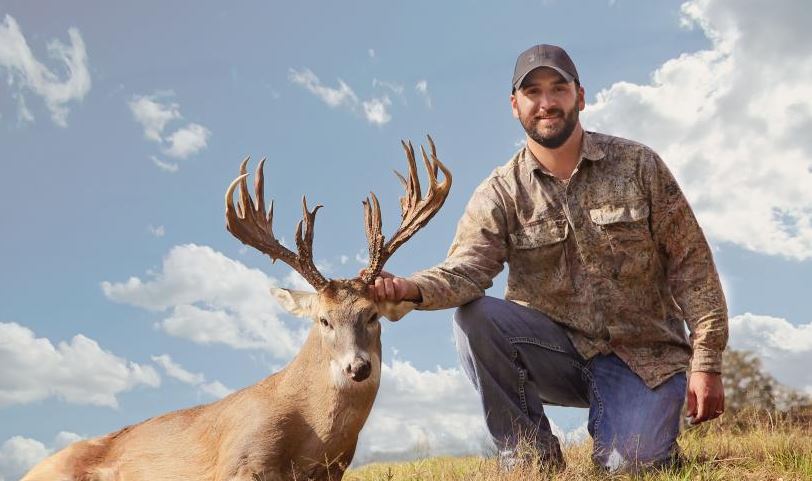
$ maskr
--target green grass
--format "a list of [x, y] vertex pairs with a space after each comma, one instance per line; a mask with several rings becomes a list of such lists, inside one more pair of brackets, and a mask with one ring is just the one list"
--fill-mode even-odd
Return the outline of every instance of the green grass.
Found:
[[536, 464], [505, 473], [500, 471], [495, 459], [476, 457], [453, 458], [449, 457], [430, 458], [406, 463], [384, 463], [372, 464], [348, 471], [344, 477], [344, 481], [414, 481], [431, 480], [454, 481], [519, 481], [546, 479], [565, 481], [586, 480], [688, 480], [781, 481], [812, 480], [812, 427], [808, 423], [792, 423], [785, 420], [780, 421], [767, 417], [751, 417], [747, 419], [739, 416], [689, 429], [682, 433], [679, 440], [686, 461], [681, 467], [648, 472], [638, 475], [610, 475], [594, 467], [590, 461], [591, 441], [565, 447], [567, 468], [559, 473], [546, 472]]

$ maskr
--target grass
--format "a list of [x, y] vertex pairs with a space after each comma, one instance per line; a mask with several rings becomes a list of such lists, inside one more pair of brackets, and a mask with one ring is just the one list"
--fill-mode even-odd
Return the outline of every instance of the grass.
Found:
[[587, 480], [683, 480], [720, 481], [724, 480], [747, 481], [812, 481], [812, 426], [809, 421], [795, 422], [763, 415], [746, 414], [728, 418], [685, 430], [678, 439], [685, 459], [681, 467], [646, 472], [638, 475], [611, 475], [594, 467], [591, 462], [591, 441], [565, 447], [566, 470], [556, 473], [540, 470], [537, 464], [508, 472], [501, 472], [494, 458], [471, 457], [458, 458], [444, 457], [430, 458], [404, 463], [377, 463], [350, 470], [344, 476], [344, 481], [522, 481], [544, 479], [564, 481]]

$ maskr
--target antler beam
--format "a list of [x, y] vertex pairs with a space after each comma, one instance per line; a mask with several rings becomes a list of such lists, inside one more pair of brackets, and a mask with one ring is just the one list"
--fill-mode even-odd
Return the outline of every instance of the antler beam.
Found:
[[[402, 141], [408, 164], [408, 179], [395, 171], [405, 190], [405, 195], [400, 199], [401, 207], [401, 223], [388, 242], [384, 243], [379, 201], [373, 192], [363, 203], [365, 223], [369, 249], [369, 264], [362, 277], [363, 281], [369, 283], [379, 274], [388, 258], [431, 219], [440, 209], [448, 195], [452, 181], [451, 173], [437, 157], [435, 145], [431, 137], [427, 135], [431, 153], [431, 161], [421, 145], [421, 152], [430, 182], [428, 192], [423, 199], [417, 171], [414, 149], [411, 143]], [[443, 174], [443, 182], [437, 182], [438, 168]]]
[[[306, 198], [302, 197], [303, 209], [303, 218], [297, 225], [295, 240], [298, 254], [294, 253], [279, 242], [275, 237], [272, 230], [273, 206], [272, 201], [266, 216], [264, 201], [264, 183], [263, 168], [266, 158], [261, 160], [256, 170], [255, 179], [256, 206], [248, 192], [247, 179], [247, 165], [250, 157], [246, 157], [241, 164], [239, 176], [230, 185], [225, 194], [226, 214], [226, 228], [240, 241], [270, 256], [273, 261], [280, 259], [301, 274], [317, 291], [328, 282], [313, 263], [312, 254], [313, 229], [316, 213], [322, 206], [318, 205], [310, 212], [307, 207]], [[239, 201], [236, 207], [233, 201], [233, 192], [239, 184]]]

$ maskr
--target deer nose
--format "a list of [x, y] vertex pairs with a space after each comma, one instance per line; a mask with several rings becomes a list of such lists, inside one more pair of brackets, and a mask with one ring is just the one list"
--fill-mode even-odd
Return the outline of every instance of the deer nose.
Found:
[[366, 380], [371, 373], [371, 361], [358, 357], [356, 357], [352, 362], [345, 367], [345, 372], [353, 381], [360, 382]]

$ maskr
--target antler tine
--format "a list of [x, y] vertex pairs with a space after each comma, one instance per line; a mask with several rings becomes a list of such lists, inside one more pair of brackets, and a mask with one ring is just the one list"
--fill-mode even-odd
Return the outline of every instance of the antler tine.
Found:
[[240, 168], [240, 174], [246, 174], [239, 183], [239, 198], [240, 216], [244, 218], [248, 214], [246, 213], [255, 209], [247, 187], [247, 164], [251, 157], [246, 157], [242, 162]]
[[407, 156], [408, 170], [408, 174], [409, 176], [406, 189], [406, 196], [401, 198], [402, 212], [406, 212], [403, 207], [405, 202], [407, 206], [413, 206], [417, 204], [421, 198], [422, 194], [419, 178], [417, 172], [416, 162], [414, 154], [414, 150], [410, 140], [408, 143], [401, 141]]
[[[420, 229], [427, 224], [442, 206], [450, 190], [452, 179], [451, 173], [437, 157], [435, 145], [432, 138], [428, 136], [431, 153], [431, 160], [421, 145], [421, 151], [430, 183], [426, 198], [422, 196], [412, 144], [401, 141], [406, 154], [409, 171], [409, 179], [396, 172], [405, 190], [405, 195], [400, 199], [401, 207], [401, 223], [389, 241], [383, 244], [383, 236], [378, 237], [371, 235], [376, 225], [380, 234], [380, 209], [374, 196], [375, 208], [365, 201], [365, 217], [370, 254], [370, 263], [363, 276], [364, 281], [369, 282], [377, 276], [390, 256]], [[440, 183], [437, 178], [438, 170], [443, 173], [444, 179]], [[374, 224], [374, 216], [377, 211], [377, 224]]]
[[[327, 281], [318, 270], [313, 261], [312, 247], [315, 217], [318, 210], [324, 206], [316, 205], [311, 213], [308, 209], [305, 196], [302, 196], [303, 219], [298, 222], [296, 230], [295, 240], [298, 252], [298, 258], [301, 269], [300, 273], [314, 286], [326, 284]], [[303, 221], [304, 223], [304, 233], [303, 230]]]
[[[265, 211], [264, 192], [264, 176], [263, 169], [266, 158], [262, 158], [257, 167], [255, 174], [255, 193], [257, 201], [256, 209], [262, 218], [266, 217]], [[269, 227], [270, 223], [271, 217], [269, 220]]]
[[[382, 233], [382, 222], [379, 201], [373, 192], [370, 192], [372, 201], [368, 198], [362, 202], [364, 209], [364, 216], [369, 252], [369, 268], [365, 270], [362, 280], [366, 283], [370, 283], [380, 271], [382, 267], [381, 256], [384, 244], [384, 237]], [[380, 264], [381, 267], [376, 267]]]
[[[226, 228], [240, 241], [270, 256], [273, 261], [280, 259], [302, 275], [314, 288], [318, 289], [328, 282], [318, 271], [312, 261], [313, 224], [315, 213], [321, 206], [317, 206], [312, 213], [308, 211], [305, 203], [303, 220], [307, 228], [303, 238], [301, 233], [302, 221], [298, 224], [296, 239], [299, 254], [297, 255], [280, 243], [274, 236], [272, 227], [273, 215], [273, 201], [266, 216], [264, 204], [264, 181], [263, 170], [265, 158], [260, 162], [256, 172], [255, 187], [256, 205], [248, 192], [247, 181], [247, 164], [250, 158], [246, 158], [240, 165], [240, 174], [228, 187], [225, 198], [226, 210]], [[234, 190], [239, 186], [239, 203], [234, 204]]]

